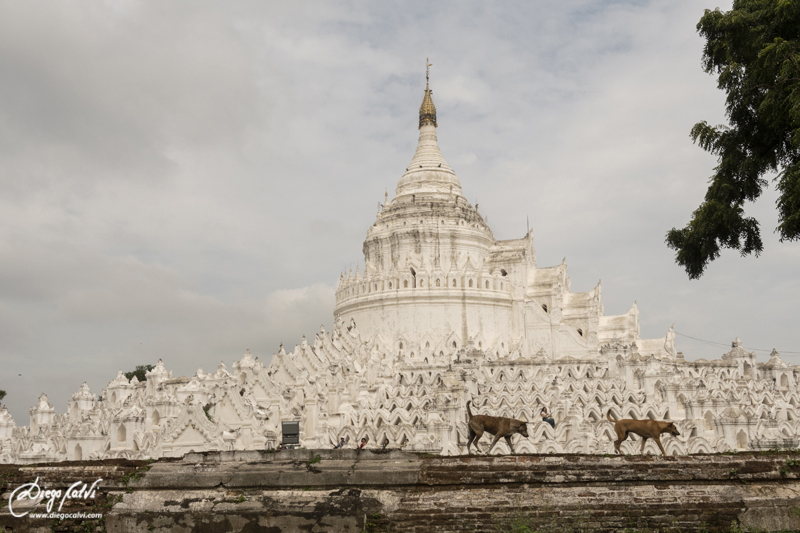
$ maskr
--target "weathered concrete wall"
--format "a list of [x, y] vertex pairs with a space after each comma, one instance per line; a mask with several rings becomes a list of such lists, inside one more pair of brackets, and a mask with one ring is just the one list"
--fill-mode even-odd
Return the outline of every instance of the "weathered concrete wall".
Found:
[[558, 455], [423, 457], [394, 450], [387, 453], [347, 450], [297, 450], [272, 454], [257, 452], [192, 453], [177, 461], [88, 464], [73, 463], [56, 466], [5, 467], [0, 472], [6, 482], [0, 524], [8, 531], [85, 531], [85, 522], [15, 518], [8, 513], [8, 496], [15, 487], [38, 476], [43, 487], [65, 486], [81, 478], [88, 482], [103, 477], [98, 502], [73, 502], [61, 512], [102, 510], [104, 519], [90, 523], [111, 532], [192, 531], [292, 532], [297, 531], [397, 531], [499, 531], [515, 523], [543, 531], [620, 531], [628, 528], [655, 531], [727, 531], [735, 521], [743, 527], [771, 531], [800, 530], [800, 454], [785, 453], [687, 456], [682, 457]]

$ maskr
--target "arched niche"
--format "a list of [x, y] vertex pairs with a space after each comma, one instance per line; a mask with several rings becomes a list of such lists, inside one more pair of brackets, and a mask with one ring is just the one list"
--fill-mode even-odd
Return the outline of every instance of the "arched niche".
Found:
[[740, 430], [737, 434], [736, 439], [737, 449], [744, 450], [748, 449], [748, 440], [746, 432], [744, 430]]

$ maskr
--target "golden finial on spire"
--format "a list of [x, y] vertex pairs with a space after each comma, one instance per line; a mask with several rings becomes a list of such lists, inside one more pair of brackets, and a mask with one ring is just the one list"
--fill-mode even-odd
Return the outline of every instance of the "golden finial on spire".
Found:
[[424, 124], [431, 124], [435, 127], [438, 127], [436, 116], [436, 110], [432, 98], [432, 91], [429, 87], [429, 67], [433, 65], [429, 62], [429, 58], [426, 58], [426, 84], [425, 95], [419, 111], [419, 125], [420, 129]]
[[430, 63], [429, 62], [429, 58], [426, 58], [426, 89], [429, 85], [429, 67], [433, 65]]

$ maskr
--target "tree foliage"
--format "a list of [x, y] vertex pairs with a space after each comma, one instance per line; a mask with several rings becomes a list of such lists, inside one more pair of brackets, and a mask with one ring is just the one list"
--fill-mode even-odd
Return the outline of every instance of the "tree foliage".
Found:
[[6, 395], [7, 394], [6, 391], [2, 390], [0, 390], [0, 401], [2, 401]]
[[136, 376], [138, 381], [142, 382], [147, 380], [146, 373], [154, 369], [156, 367], [149, 365], [137, 365], [134, 371], [124, 373], [125, 377], [129, 380]]
[[737, 249], [743, 256], [753, 253], [758, 256], [763, 249], [758, 220], [745, 215], [743, 203], [757, 199], [768, 184], [765, 175], [776, 172], [776, 187], [779, 193], [777, 204], [779, 224], [776, 230], [782, 242], [800, 239], [800, 0], [735, 0], [730, 11], [706, 10], [696, 28], [706, 40], [703, 56], [704, 71], [718, 75], [718, 87], [727, 92], [726, 109], [729, 125], [711, 126], [704, 121], [696, 124], [691, 131], [691, 138], [705, 150], [718, 156], [718, 162], [703, 201], [686, 227], [669, 231], [665, 242], [676, 251], [676, 262], [684, 267], [691, 279], [699, 278], [709, 263], [719, 256], [721, 248]]

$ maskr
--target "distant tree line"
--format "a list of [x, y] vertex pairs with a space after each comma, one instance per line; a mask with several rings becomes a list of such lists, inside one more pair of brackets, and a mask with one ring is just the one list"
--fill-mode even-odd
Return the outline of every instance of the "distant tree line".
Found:
[[124, 373], [125, 377], [129, 380], [135, 376], [139, 382], [147, 381], [146, 373], [156, 368], [152, 365], [146, 364], [148, 365], [140, 365], [136, 366], [135, 370]]

